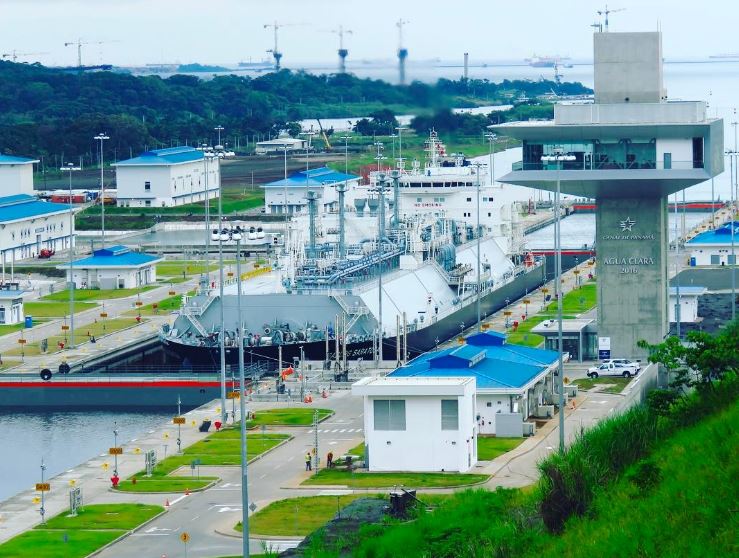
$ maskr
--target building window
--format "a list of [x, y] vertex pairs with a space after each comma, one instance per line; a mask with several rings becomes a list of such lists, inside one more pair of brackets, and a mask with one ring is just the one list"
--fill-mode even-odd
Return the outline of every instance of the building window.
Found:
[[466, 198], [466, 200], [467, 202], [471, 202], [473, 200], [471, 199], [473, 198], [470, 197]]
[[416, 200], [417, 204], [418, 203], [422, 202], [422, 198], [421, 197], [417, 197]]
[[144, 186], [145, 191], [150, 191], [151, 189], [151, 185], [150, 181], [145, 181]]
[[441, 430], [459, 430], [458, 407], [458, 402], [457, 398], [452, 400], [441, 400]]
[[147, 207], [151, 207], [151, 200], [145, 200], [145, 206]]
[[488, 401], [486, 404], [487, 407], [492, 407], [492, 402]]
[[405, 400], [374, 400], [374, 429], [377, 431], [402, 431], [406, 430], [405, 404]]

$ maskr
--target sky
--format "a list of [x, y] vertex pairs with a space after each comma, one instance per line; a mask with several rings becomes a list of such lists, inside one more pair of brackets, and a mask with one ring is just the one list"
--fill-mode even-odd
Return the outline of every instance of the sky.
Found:
[[[330, 32], [341, 25], [354, 32], [344, 38], [350, 61], [392, 59], [398, 47], [398, 19], [409, 21], [404, 27], [404, 45], [409, 51], [409, 62], [434, 59], [461, 60], [463, 52], [470, 52], [470, 61], [521, 60], [534, 54], [569, 56], [577, 60], [592, 58], [592, 24], [600, 18], [595, 12], [606, 5], [599, 0], [562, 0], [558, 3], [541, 0], [459, 0], [455, 2], [432, 0], [125, 0], [0, 0], [0, 53], [45, 53], [17, 58], [21, 61], [39, 61], [48, 65], [75, 65], [77, 46], [64, 47], [64, 42], [104, 42], [83, 46], [83, 64], [141, 65], [148, 63], [201, 63], [233, 65], [239, 61], [269, 57], [265, 51], [273, 47], [273, 30], [263, 26], [274, 21], [286, 25], [279, 30], [279, 49], [284, 53], [283, 66], [296, 67], [335, 60], [339, 36]], [[704, 0], [698, 3], [681, 0], [614, 0], [609, 8], [625, 10], [610, 14], [610, 31], [647, 31], [662, 28], [664, 53], [667, 59], [690, 59], [719, 53], [739, 52], [736, 24], [739, 19], [739, 2], [732, 0]]]

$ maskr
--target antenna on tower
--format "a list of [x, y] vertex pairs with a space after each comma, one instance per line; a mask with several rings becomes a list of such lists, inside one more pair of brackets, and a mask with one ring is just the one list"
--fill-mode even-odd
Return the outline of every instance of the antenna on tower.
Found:
[[609, 14], [614, 13], [625, 11], [626, 8], [621, 8], [609, 10], [607, 3], [602, 11], [598, 9], [597, 14], [604, 17], [604, 24], [601, 29], [608, 33], [609, 30]]
[[404, 85], [406, 80], [405, 75], [405, 62], [408, 55], [408, 51], [403, 45], [403, 26], [410, 22], [406, 20], [399, 19], [396, 24], [398, 28], [399, 32], [399, 38], [398, 49], [397, 53], [399, 61], [399, 81], [401, 85]]

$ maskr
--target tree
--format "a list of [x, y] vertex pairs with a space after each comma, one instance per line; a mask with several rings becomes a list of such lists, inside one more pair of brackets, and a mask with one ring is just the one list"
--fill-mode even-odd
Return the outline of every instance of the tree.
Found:
[[718, 333], [713, 335], [702, 331], [691, 331], [687, 333], [685, 343], [673, 335], [660, 344], [651, 344], [643, 340], [638, 342], [638, 347], [650, 349], [649, 362], [659, 363], [674, 372], [674, 379], [671, 383], [672, 388], [684, 388], [711, 389], [715, 381], [720, 381], [729, 373], [736, 374], [739, 370], [739, 320], [734, 320]]

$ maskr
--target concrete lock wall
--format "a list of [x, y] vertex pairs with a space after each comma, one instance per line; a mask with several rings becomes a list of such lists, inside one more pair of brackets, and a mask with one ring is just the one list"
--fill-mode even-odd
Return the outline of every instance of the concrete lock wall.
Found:
[[665, 198], [599, 198], [596, 212], [598, 287], [598, 337], [610, 337], [611, 357], [645, 357], [647, 352], [635, 346], [638, 340], [644, 339], [652, 343], [660, 342], [668, 332], [668, 309], [667, 292], [668, 270], [668, 223], [667, 202]]

